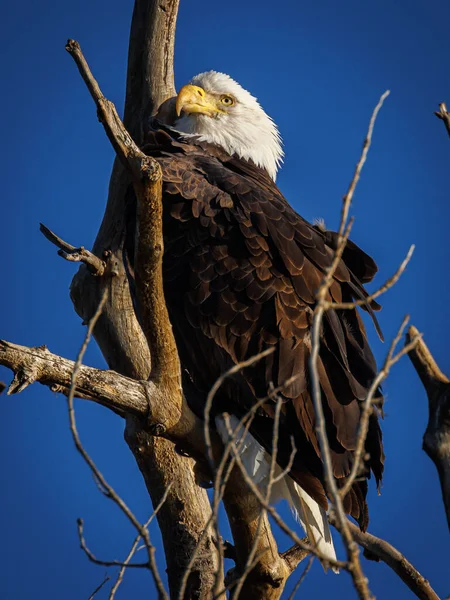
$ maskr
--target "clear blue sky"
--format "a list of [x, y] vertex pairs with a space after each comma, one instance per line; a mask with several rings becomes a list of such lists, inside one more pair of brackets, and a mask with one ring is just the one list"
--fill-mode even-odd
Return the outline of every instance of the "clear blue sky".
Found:
[[[392, 92], [377, 121], [372, 150], [354, 201], [354, 240], [378, 260], [381, 281], [394, 271], [412, 242], [418, 245], [412, 261], [400, 283], [384, 297], [380, 322], [389, 341], [407, 311], [422, 332], [443, 370], [450, 374], [448, 298], [450, 167], [450, 143], [443, 126], [432, 114], [440, 101], [450, 101], [450, 39], [448, 35], [450, 3], [418, 0], [363, 2], [356, 0], [220, 2], [181, 0], [176, 52], [176, 80], [179, 87], [195, 74], [208, 69], [224, 70], [256, 95], [281, 128], [287, 159], [277, 182], [289, 201], [305, 218], [324, 217], [329, 227], [337, 226], [341, 198], [351, 177], [372, 108], [385, 88]], [[79, 0], [75, 3], [25, 0], [2, 7], [1, 36], [2, 190], [0, 252], [0, 337], [26, 345], [47, 344], [52, 351], [73, 359], [81, 343], [84, 331], [67, 295], [74, 267], [59, 258], [37, 229], [40, 220], [73, 244], [91, 245], [103, 214], [113, 152], [96, 118], [94, 106], [64, 45], [68, 36], [78, 39], [105, 94], [122, 110], [132, 0]], [[98, 556], [108, 559], [124, 557], [135, 534], [115, 507], [99, 494], [89, 472], [71, 444], [65, 400], [36, 384], [18, 397], [1, 397], [0, 442], [0, 528], [1, 532], [0, 597], [10, 600], [37, 598], [75, 600], [86, 599], [103, 578], [104, 570], [89, 563], [78, 547], [75, 520], [84, 516], [88, 543]], [[389, 540], [409, 557], [442, 596], [450, 593], [448, 570], [449, 539], [435, 468], [420, 448], [427, 417], [426, 396], [407, 358], [394, 369], [386, 385], [386, 417], [383, 425], [387, 458], [382, 497], [370, 492], [371, 532]], [[123, 441], [121, 420], [101, 407], [77, 401], [77, 414], [82, 439], [107, 477], [143, 521], [150, 512], [147, 496], [134, 460]], [[325, 575], [317, 564], [303, 583], [303, 598], [354, 598], [348, 575]], [[378, 598], [405, 600], [413, 595], [384, 564], [364, 563], [371, 587]], [[118, 598], [155, 597], [145, 592], [151, 581], [146, 573], [129, 572]], [[104, 361], [93, 343], [86, 358], [86, 363], [103, 368]], [[375, 354], [380, 362], [388, 349], [372, 335]], [[162, 565], [162, 553], [156, 527], [152, 531]], [[9, 381], [9, 373], [0, 368], [0, 379]]]

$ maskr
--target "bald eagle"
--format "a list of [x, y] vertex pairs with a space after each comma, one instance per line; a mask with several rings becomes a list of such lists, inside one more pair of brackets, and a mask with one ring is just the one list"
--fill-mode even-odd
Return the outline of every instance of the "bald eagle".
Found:
[[[218, 433], [227, 438], [222, 413], [231, 414], [233, 427], [256, 401], [267, 396], [271, 386], [281, 387], [282, 405], [277, 460], [280, 469], [285, 468], [292, 453], [292, 438], [297, 449], [290, 473], [275, 486], [274, 499], [287, 498], [305, 529], [324, 556], [336, 558], [326, 514], [328, 506], [321, 455], [315, 428], [315, 419], [308, 368], [315, 295], [336, 248], [337, 234], [326, 230], [322, 225], [311, 225], [295, 212], [274, 183], [283, 157], [281, 139], [276, 125], [254, 97], [226, 74], [211, 71], [195, 76], [177, 95], [175, 120], [168, 126], [153, 119], [144, 151], [160, 163], [163, 175], [164, 245], [163, 271], [165, 296], [187, 388], [192, 385], [203, 399], [218, 377], [234, 365], [272, 347], [275, 351], [224, 383], [214, 401], [214, 417]], [[362, 403], [376, 374], [376, 366], [358, 310], [328, 311], [324, 317], [318, 366], [323, 404], [335, 478], [341, 487], [351, 470]], [[257, 484], [264, 485], [269, 473], [269, 456], [272, 446], [275, 400], [267, 400], [258, 412], [248, 433], [240, 432], [242, 460]], [[367, 297], [363, 284], [372, 280], [377, 270], [376, 263], [355, 244], [349, 242], [334, 276], [328, 300], [347, 302]], [[370, 417], [364, 477], [355, 482], [344, 501], [345, 509], [365, 531], [368, 523], [367, 480], [372, 472], [378, 485], [382, 479], [384, 456], [376, 407]], [[376, 323], [373, 311], [380, 308], [374, 301], [367, 308]], [[202, 417], [202, 407], [191, 407]], [[295, 376], [290, 385], [282, 385]]]

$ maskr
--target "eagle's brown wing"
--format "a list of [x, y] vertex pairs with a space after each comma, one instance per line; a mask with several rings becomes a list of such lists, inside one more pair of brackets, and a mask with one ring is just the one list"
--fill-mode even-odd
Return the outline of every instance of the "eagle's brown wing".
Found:
[[[266, 396], [271, 385], [282, 388], [283, 407], [278, 458], [285, 465], [291, 452], [291, 435], [295, 440], [297, 451], [291, 475], [323, 508], [327, 506], [308, 370], [311, 345], [310, 335], [316, 291], [333, 257], [334, 233], [321, 231], [308, 223], [294, 211], [265, 172], [249, 163], [227, 155], [215, 147], [184, 144], [161, 131], [152, 135], [146, 151], [158, 159], [163, 170], [164, 234], [164, 276], [166, 299], [183, 366], [194, 385], [206, 392], [226, 368], [272, 347], [275, 351], [229, 384], [219, 409], [242, 414], [255, 399]], [[335, 477], [342, 483], [350, 472], [360, 416], [361, 404], [375, 375], [375, 363], [358, 310], [338, 311], [329, 310], [324, 318], [318, 367]], [[327, 300], [347, 302], [367, 295], [361, 283], [370, 281], [376, 271], [375, 263], [355, 245], [350, 244], [335, 273]], [[370, 420], [367, 448], [369, 455], [367, 477], [373, 472], [378, 483], [381, 479], [384, 459], [376, 408]], [[346, 499], [346, 510], [365, 528], [368, 519], [365, 498], [367, 483], [356, 483]], [[268, 401], [252, 427], [252, 434], [271, 451], [274, 402]], [[293, 383], [283, 388], [283, 383], [294, 377]]]

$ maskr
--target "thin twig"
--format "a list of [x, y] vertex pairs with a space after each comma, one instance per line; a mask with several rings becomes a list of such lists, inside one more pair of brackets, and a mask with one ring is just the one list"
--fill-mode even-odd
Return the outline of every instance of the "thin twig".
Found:
[[408, 345], [402, 349], [394, 356], [395, 350], [409, 321], [408, 314], [403, 320], [397, 333], [391, 344], [388, 352], [382, 367], [373, 381], [362, 405], [362, 410], [358, 427], [356, 447], [353, 454], [353, 462], [351, 471], [340, 491], [342, 498], [344, 498], [350, 490], [356, 478], [359, 474], [366, 440], [368, 431], [370, 417], [372, 413], [374, 400], [374, 396], [383, 380], [385, 380], [389, 373], [391, 368], [396, 362], [416, 345], [421, 337], [420, 333], [414, 337]]
[[[205, 408], [206, 415], [204, 421], [207, 428], [205, 435], [208, 454], [212, 463], [211, 467], [215, 475], [212, 513], [207, 525], [212, 521], [217, 529], [218, 525], [218, 507], [223, 496], [228, 479], [237, 461], [236, 457], [239, 453], [239, 449], [248, 433], [253, 418], [259, 408], [269, 399], [273, 399], [279, 391], [294, 381], [298, 375], [292, 377], [277, 388], [271, 390], [268, 396], [260, 399], [254, 404], [242, 418], [235, 429], [231, 432], [227, 415], [223, 415], [226, 421], [229, 437], [223, 452], [220, 464], [217, 469], [213, 458], [211, 438], [208, 425], [210, 420], [209, 416], [215, 395], [227, 377], [243, 368], [252, 364], [274, 350], [270, 349], [234, 366], [220, 377], [211, 390]], [[261, 509], [268, 511], [278, 524], [293, 540], [305, 552], [305, 556], [312, 551], [322, 560], [330, 562], [315, 549], [298, 537], [282, 520], [276, 511], [262, 495], [251, 479], [240, 461], [238, 465], [242, 473], [245, 482], [256, 496], [261, 505]], [[184, 574], [180, 588], [179, 599], [183, 598], [189, 574], [197, 554], [197, 549]], [[289, 472], [296, 452], [294, 443], [287, 468], [277, 477], [272, 479], [272, 484]], [[224, 588], [216, 592], [214, 598], [219, 598], [228, 590], [233, 588], [239, 582], [240, 578], [232, 582]], [[245, 572], [252, 569], [256, 564], [254, 559], [249, 565], [248, 560]], [[241, 437], [237, 447], [235, 443], [238, 433]], [[346, 564], [335, 561], [334, 566]], [[230, 452], [232, 455], [231, 460], [227, 463]], [[257, 561], [261, 558], [262, 554], [258, 553]], [[226, 463], [228, 467], [223, 475]], [[202, 540], [200, 538], [198, 549]]]
[[[261, 506], [261, 511], [258, 517], [258, 523], [255, 536], [252, 542], [252, 546], [248, 555], [242, 572], [236, 582], [235, 587], [231, 596], [231, 600], [237, 600], [248, 575], [258, 561], [260, 556], [256, 559], [258, 551], [258, 545], [262, 527], [266, 513], [265, 509]], [[280, 415], [282, 404], [282, 399], [278, 396], [276, 401], [272, 442], [272, 448], [269, 471], [269, 476], [265, 496], [266, 503], [269, 504], [275, 475], [275, 471], [277, 464], [279, 429]]]
[[220, 388], [225, 380], [245, 368], [253, 365], [260, 360], [274, 352], [274, 348], [270, 348], [244, 361], [240, 362], [229, 369], [218, 378], [210, 390], [207, 397], [204, 410], [204, 435], [207, 448], [207, 454], [209, 463], [212, 469], [214, 469], [214, 458], [212, 452], [212, 447], [210, 431], [210, 415], [214, 398]]
[[385, 100], [389, 95], [391, 91], [387, 90], [381, 97], [372, 114], [369, 125], [366, 137], [364, 141], [361, 156], [356, 166], [355, 171], [348, 190], [343, 199], [343, 205], [341, 214], [341, 218], [339, 230], [339, 237], [343, 236], [348, 217], [349, 210], [359, 178], [367, 158], [368, 152], [370, 148], [375, 122], [379, 112], [382, 107]]
[[90, 595], [88, 600], [93, 600], [95, 596], [103, 587], [110, 579], [110, 577], [109, 576], [105, 576], [105, 578], [94, 590], [91, 595]]
[[[231, 450], [240, 469], [243, 477], [245, 481], [253, 493], [257, 498], [262, 507], [267, 511], [277, 524], [297, 545], [318, 557], [320, 560], [338, 568], [348, 569], [348, 563], [337, 560], [333, 560], [325, 556], [312, 546], [306, 543], [292, 530], [288, 527], [274, 507], [267, 503], [262, 493], [247, 472], [237, 449], [232, 444]], [[224, 420], [230, 437], [233, 433], [226, 414], [224, 414]]]
[[[359, 528], [347, 519], [347, 526], [351, 532], [355, 541], [373, 556], [386, 563], [400, 578], [420, 600], [439, 600], [439, 597], [430, 585], [427, 579], [423, 577], [417, 569], [407, 560], [403, 554], [386, 541], [367, 532], [363, 533]], [[334, 511], [330, 511], [329, 516], [329, 522], [340, 531]]]
[[312, 346], [309, 364], [311, 377], [312, 395], [316, 419], [316, 430], [320, 448], [322, 460], [324, 464], [324, 475], [327, 492], [335, 508], [348, 558], [348, 568], [352, 576], [355, 588], [361, 600], [368, 600], [372, 598], [366, 578], [363, 574], [359, 558], [359, 550], [352, 538], [350, 531], [346, 525], [347, 521], [342, 499], [335, 480], [321, 397], [320, 381], [318, 371], [318, 363], [320, 344], [320, 335], [325, 308], [324, 304], [332, 282], [335, 271], [341, 259], [352, 225], [352, 219], [347, 223], [351, 202], [371, 145], [373, 130], [377, 115], [389, 93], [385, 92], [381, 97], [372, 114], [360, 157], [348, 190], [343, 200], [339, 230], [339, 236], [334, 258], [324, 277], [316, 296], [317, 302], [314, 314], [311, 332]]
[[111, 561], [108, 561], [97, 559], [87, 545], [84, 536], [84, 523], [83, 519], [79, 518], [77, 520], [77, 527], [79, 540], [81, 549], [83, 550], [90, 561], [98, 565], [109, 567], [113, 567], [144, 568], [148, 568], [148, 562], [140, 563], [131, 563], [123, 562], [115, 560]]
[[143, 539], [147, 550], [148, 558], [148, 566], [151, 572], [160, 600], [167, 600], [168, 598], [158, 571], [155, 558], [155, 550], [150, 541], [150, 537], [148, 531], [138, 520], [123, 500], [107, 482], [98, 468], [81, 443], [77, 429], [73, 402], [76, 388], [77, 375], [96, 323], [101, 314], [108, 297], [108, 288], [105, 289], [97, 310], [89, 322], [85, 338], [79, 352], [73, 369], [69, 394], [67, 398], [70, 424], [70, 428], [75, 446], [93, 473], [107, 493], [108, 498], [114, 501], [116, 505], [120, 508], [137, 530]]
[[[117, 591], [119, 587], [123, 580], [126, 569], [130, 566], [130, 562], [138, 548], [138, 545], [141, 539], [142, 539], [140, 534], [138, 534], [133, 542], [129, 553], [125, 559], [119, 571], [118, 575], [114, 584], [110, 591], [109, 600], [114, 600]], [[171, 482], [167, 487], [161, 500], [157, 507], [154, 510], [152, 514], [147, 521], [144, 526], [147, 529], [166, 501], [170, 490], [173, 486], [173, 482]]]
[[412, 244], [405, 258], [400, 265], [395, 273], [381, 286], [374, 292], [363, 299], [345, 303], [339, 302], [341, 303], [326, 301], [322, 302], [325, 310], [332, 309], [336, 310], [343, 309], [353, 309], [357, 307], [367, 306], [374, 300], [387, 291], [395, 285], [405, 270], [411, 258], [416, 246]]
[[63, 240], [42, 223], [40, 223], [40, 230], [48, 240], [59, 248], [58, 255], [71, 262], [81, 262], [86, 264], [92, 274], [96, 276], [102, 276], [105, 272], [106, 266], [106, 262], [87, 250], [83, 247], [76, 247], [69, 244]]
[[[179, 592], [179, 600], [183, 599], [189, 575], [200, 549], [208, 527], [212, 522], [216, 529], [216, 533], [218, 537], [218, 514], [219, 506], [224, 494], [225, 489], [236, 462], [233, 452], [239, 452], [252, 423], [254, 416], [261, 406], [287, 385], [291, 384], [296, 377], [291, 378], [278, 388], [273, 389], [268, 396], [259, 399], [240, 420], [233, 432], [229, 437], [222, 454], [220, 462], [217, 466], [213, 461], [212, 469], [215, 474], [214, 479], [212, 506], [212, 511], [201, 537], [183, 576]], [[215, 395], [229, 373], [229, 371], [219, 378], [218, 382], [211, 394], [210, 401], [211, 406]], [[214, 598], [219, 598], [236, 584], [236, 579], [227, 586], [216, 592]], [[294, 443], [287, 468], [282, 473], [287, 474], [290, 470], [296, 450]], [[304, 540], [301, 541], [308, 554], [309, 547]], [[210, 440], [209, 450], [212, 457], [212, 445]], [[240, 440], [236, 445], [236, 439], [240, 434]], [[280, 474], [274, 481], [279, 481]], [[257, 354], [254, 359], [261, 358]], [[243, 479], [247, 482], [245, 473]], [[294, 541], [299, 538], [294, 535]], [[240, 363], [241, 368], [246, 364]], [[285, 525], [287, 533], [289, 528]]]

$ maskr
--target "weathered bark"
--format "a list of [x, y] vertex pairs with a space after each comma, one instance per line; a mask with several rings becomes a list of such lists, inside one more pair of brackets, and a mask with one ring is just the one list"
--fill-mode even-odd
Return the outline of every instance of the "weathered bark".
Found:
[[[250, 490], [240, 474], [239, 469], [235, 468], [230, 477], [224, 496], [224, 503], [233, 537], [236, 543], [236, 567], [232, 576], [238, 579], [244, 570], [247, 559], [253, 547], [258, 531], [258, 523], [262, 511], [260, 503]], [[287, 563], [279, 555], [276, 542], [273, 536], [267, 514], [263, 513], [262, 517], [263, 521], [260, 527], [260, 533], [256, 541], [256, 551], [255, 556], [261, 556], [255, 567], [246, 578], [240, 594], [241, 598], [248, 600], [279, 600], [288, 578], [291, 573]], [[239, 503], [235, 498], [239, 496]]]
[[[103, 280], [89, 276], [83, 266], [73, 281], [71, 293], [77, 311], [86, 321], [95, 309], [105, 284], [110, 288], [110, 299], [96, 328], [94, 334], [110, 367], [133, 378], [142, 379], [149, 377], [150, 355], [145, 336], [153, 348], [164, 342], [158, 329], [160, 305], [152, 300], [149, 286], [139, 285], [140, 277], [145, 278], [152, 260], [145, 243], [137, 248], [136, 275], [138, 303], [143, 323], [150, 324], [144, 335], [135, 317], [123, 259], [126, 204], [126, 192], [130, 180], [125, 168], [117, 159], [111, 177], [108, 203], [103, 221], [93, 249], [93, 255], [102, 256], [107, 250], [113, 278]], [[125, 437], [139, 465], [154, 505], [159, 502], [166, 486], [175, 476], [177, 485], [171, 488], [168, 498], [158, 515], [165, 548], [172, 597], [176, 597], [182, 572], [189, 559], [189, 548], [193, 548], [210, 513], [210, 507], [205, 492], [195, 484], [191, 461], [174, 454], [173, 446], [160, 438], [154, 440], [136, 418], [129, 417]], [[136, 0], [131, 30], [124, 124], [138, 145], [143, 142], [148, 117], [175, 94], [173, 79], [173, 53], [174, 33], [178, 1], [161, 3]], [[243, 592], [243, 597], [278, 599], [291, 571], [279, 556], [269, 522], [265, 517], [265, 536], [272, 553], [264, 553]], [[245, 484], [228, 490], [226, 508], [232, 515], [237, 511], [241, 517], [233, 526], [235, 544], [242, 559], [251, 546], [256, 532], [252, 528], [254, 499], [248, 503], [249, 492], [240, 493]], [[203, 548], [191, 572], [185, 596], [189, 598], [200, 592], [202, 597], [210, 591], [213, 571], [223, 569], [217, 562], [211, 533], [203, 540]], [[160, 373], [161, 365], [152, 364], [151, 376]], [[172, 358], [173, 369], [177, 369], [177, 358]], [[170, 110], [170, 104], [166, 102], [163, 110]], [[274, 567], [272, 554], [278, 557]], [[138, 298], [144, 289], [146, 297]], [[156, 252], [162, 252], [162, 242]], [[262, 595], [262, 589], [271, 590]], [[164, 368], [166, 375], [171, 369]]]
[[[85, 321], [89, 319], [98, 304], [105, 286], [109, 287], [109, 299], [94, 332], [95, 337], [110, 368], [131, 378], [146, 380], [150, 374], [151, 362], [148, 344], [136, 318], [123, 258], [123, 252], [126, 218], [126, 191], [130, 184], [130, 178], [124, 166], [116, 159], [111, 176], [108, 201], [104, 217], [93, 248], [93, 253], [98, 256], [109, 250], [114, 277], [106, 278], [93, 277], [83, 265], [72, 282], [71, 295], [77, 312]], [[153, 437], [140, 421], [130, 416], [127, 420], [126, 440], [135, 457], [148, 488], [154, 507], [160, 502], [168, 483], [175, 481], [157, 517], [163, 538], [171, 596], [176, 597], [181, 576], [203, 530], [211, 510], [206, 492], [194, 483], [193, 460], [177, 455], [172, 443], [160, 437]], [[179, 0], [136, 0], [131, 29], [128, 65], [127, 91], [125, 107], [125, 124], [138, 145], [142, 144], [147, 116], [156, 110], [162, 102], [175, 93], [173, 74], [174, 31]], [[219, 568], [214, 550], [201, 555], [192, 572], [191, 583], [185, 598], [208, 598], [215, 571]], [[211, 550], [214, 546], [211, 529], [204, 546]]]
[[[114, 371], [102, 370], [82, 365], [78, 371], [75, 393], [77, 397], [96, 402], [124, 417], [136, 418], [152, 431], [159, 430], [168, 439], [189, 448], [193, 453], [203, 457], [205, 450], [203, 440], [203, 425], [183, 400], [179, 414], [174, 411], [173, 395], [170, 388], [157, 385], [154, 381], [140, 381], [121, 375]], [[31, 348], [0, 340], [0, 364], [14, 371], [14, 378], [8, 389], [8, 394], [20, 393], [30, 384], [37, 382], [47, 386], [54, 392], [66, 393], [71, 385], [71, 379], [75, 362], [52, 353], [44, 346]], [[149, 398], [151, 402], [151, 410], [149, 410]]]
[[[111, 177], [108, 203], [102, 224], [92, 252], [71, 246], [44, 228], [45, 235], [60, 247], [63, 258], [84, 263], [72, 282], [71, 295], [78, 313], [87, 322], [95, 312], [107, 286], [108, 300], [95, 329], [95, 336], [110, 367], [117, 372], [80, 367], [75, 395], [101, 403], [127, 419], [125, 438], [142, 473], [154, 506], [158, 505], [170, 485], [167, 497], [157, 516], [165, 548], [171, 598], [178, 598], [182, 576], [205, 528], [211, 511], [206, 492], [196, 484], [192, 460], [176, 454], [173, 442], [180, 442], [199, 456], [205, 456], [199, 420], [189, 408], [181, 389], [180, 367], [162, 292], [161, 264], [163, 251], [161, 221], [161, 175], [158, 165], [138, 149], [144, 140], [147, 120], [163, 102], [165, 110], [170, 110], [170, 99], [175, 93], [173, 81], [173, 49], [178, 0], [136, 0], [130, 40], [125, 123], [134, 140], [123, 127], [113, 105], [104, 98], [96, 81], [86, 74], [89, 68], [81, 66], [80, 71], [96, 103], [100, 118], [118, 155]], [[237, 577], [246, 568], [250, 552], [256, 549], [257, 561], [241, 587], [240, 598], [278, 600], [288, 577], [308, 552], [298, 545], [280, 555], [266, 514], [262, 515], [262, 528], [257, 525], [263, 508], [236, 468], [231, 475], [224, 499], [234, 538]], [[27, 348], [0, 341], [0, 363], [15, 371], [9, 393], [16, 393], [37, 380], [53, 389], [67, 394], [74, 363], [52, 354], [45, 348]], [[437, 386], [435, 372], [422, 377], [433, 388], [434, 408], [434, 424], [439, 423], [439, 436], [429, 424], [431, 441], [424, 440], [424, 445], [440, 469], [443, 455], [448, 467], [440, 475], [448, 511], [449, 498], [448, 455], [450, 422], [447, 380], [441, 373]], [[214, 584], [223, 580], [222, 566], [219, 562], [213, 531], [209, 525], [189, 575], [183, 598], [210, 599]], [[416, 585], [428, 600], [437, 598], [427, 583], [401, 554], [373, 536], [352, 532], [359, 544], [382, 542], [387, 558], [380, 555], [415, 590]], [[137, 199], [137, 239], [135, 259], [136, 307], [132, 301], [124, 253], [127, 212], [127, 191], [132, 181]], [[77, 45], [68, 45], [69, 53], [76, 54]], [[108, 119], [119, 127], [116, 132], [107, 124]], [[142, 329], [136, 316], [135, 309], [141, 317]]]
[[[413, 365], [421, 380], [428, 396], [429, 408], [429, 420], [423, 438], [423, 449], [434, 463], [439, 475], [448, 524], [450, 529], [450, 380], [441, 371], [423, 340], [419, 340], [418, 344], [408, 353]], [[417, 328], [410, 326], [406, 342], [417, 334]]]

